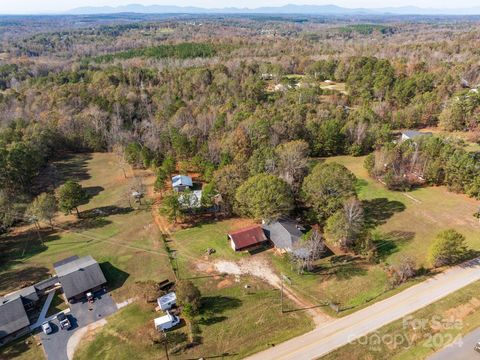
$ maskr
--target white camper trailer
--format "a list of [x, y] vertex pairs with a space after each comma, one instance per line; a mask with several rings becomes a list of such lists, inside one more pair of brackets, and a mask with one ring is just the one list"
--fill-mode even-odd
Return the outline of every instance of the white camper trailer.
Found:
[[180, 318], [176, 316], [171, 314], [167, 311], [167, 315], [154, 319], [155, 328], [159, 331], [163, 331], [168, 330], [174, 327], [180, 323]]
[[171, 292], [159, 298], [158, 297], [157, 301], [159, 308], [163, 311], [170, 310], [172, 307], [176, 305], [176, 296], [175, 292]]

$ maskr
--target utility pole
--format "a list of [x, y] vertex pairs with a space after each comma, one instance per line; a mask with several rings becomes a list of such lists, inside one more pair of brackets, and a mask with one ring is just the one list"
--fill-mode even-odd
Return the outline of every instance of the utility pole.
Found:
[[181, 280], [180, 275], [180, 271], [178, 263], [178, 260], [177, 253], [175, 253], [175, 261], [177, 272], [177, 276], [178, 280]]
[[284, 282], [283, 277], [282, 275], [281, 284], [281, 312], [283, 315], [283, 294]]
[[171, 254], [171, 258], [173, 263], [173, 259], [175, 262], [174, 264], [172, 263], [172, 266], [176, 280], [180, 280], [180, 273], [178, 263], [177, 250], [173, 250]]
[[167, 335], [164, 331], [164, 345], [165, 353], [167, 360], [171, 360], [169, 358], [168, 350], [167, 341]]
[[284, 281], [287, 281], [290, 285], [291, 283], [291, 279], [287, 276], [283, 274], [281, 274], [281, 289], [280, 293], [281, 301], [281, 312], [283, 315], [284, 311]]

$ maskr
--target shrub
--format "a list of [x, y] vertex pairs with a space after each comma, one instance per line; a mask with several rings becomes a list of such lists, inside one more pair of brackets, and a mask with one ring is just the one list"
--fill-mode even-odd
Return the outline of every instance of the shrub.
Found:
[[430, 249], [429, 256], [432, 266], [437, 267], [448, 265], [452, 265], [460, 262], [465, 259], [468, 251], [465, 242], [465, 237], [452, 228], [439, 233], [436, 238]]

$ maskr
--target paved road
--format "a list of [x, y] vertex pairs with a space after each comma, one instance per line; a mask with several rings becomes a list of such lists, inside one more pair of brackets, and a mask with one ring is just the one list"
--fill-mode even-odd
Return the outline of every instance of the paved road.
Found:
[[67, 353], [67, 345], [70, 338], [77, 330], [83, 327], [101, 319], [115, 312], [117, 309], [116, 305], [109, 293], [104, 293], [103, 291], [95, 293], [96, 300], [92, 306], [87, 302], [78, 302], [70, 305], [70, 311], [68, 317], [72, 324], [72, 328], [68, 330], [60, 330], [59, 323], [55, 318], [50, 322], [52, 327], [53, 332], [47, 335], [42, 332], [40, 336], [48, 360], [68, 360]]
[[470, 360], [468, 359], [476, 360], [480, 360], [480, 354], [474, 350], [474, 345], [480, 341], [480, 328], [468, 334], [462, 338], [460, 344], [455, 344], [448, 346], [442, 350], [429, 357], [428, 360]]
[[275, 346], [269, 349], [249, 357], [250, 360], [300, 360], [315, 359], [332, 351], [393, 321], [422, 308], [471, 283], [480, 279], [480, 257], [467, 263], [452, 268], [421, 283], [411, 287], [398, 294], [356, 312], [350, 315], [321, 326], [310, 332]]

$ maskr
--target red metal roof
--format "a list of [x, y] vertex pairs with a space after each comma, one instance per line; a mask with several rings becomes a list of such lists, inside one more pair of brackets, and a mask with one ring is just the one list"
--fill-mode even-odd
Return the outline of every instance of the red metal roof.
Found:
[[249, 227], [234, 232], [228, 233], [229, 237], [233, 240], [236, 250], [240, 250], [252, 246], [257, 245], [268, 240], [263, 230], [259, 225]]

